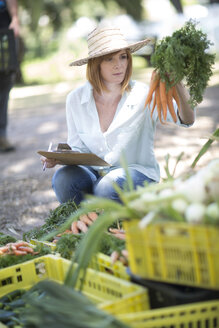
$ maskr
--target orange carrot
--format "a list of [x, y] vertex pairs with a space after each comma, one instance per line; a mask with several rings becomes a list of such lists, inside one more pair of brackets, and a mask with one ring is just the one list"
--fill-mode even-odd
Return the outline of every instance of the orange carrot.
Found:
[[88, 228], [84, 222], [79, 220], [78, 222], [77, 220], [77, 228], [83, 232], [86, 233], [88, 230]]
[[24, 251], [28, 253], [34, 253], [34, 250], [30, 247], [25, 246], [21, 246], [17, 248], [17, 250]]
[[160, 93], [160, 89], [159, 85], [158, 85], [155, 91], [156, 102], [158, 115], [159, 119], [162, 124], [164, 124], [163, 119], [162, 121], [161, 109], [162, 105], [161, 104]]
[[167, 103], [166, 88], [165, 81], [164, 83], [161, 79], [159, 84], [160, 90], [160, 95], [161, 103], [163, 112], [163, 116], [165, 122], [166, 121], [167, 115]]
[[175, 86], [173, 86], [172, 89], [172, 95], [175, 100], [179, 111], [180, 111], [180, 101], [178, 93]]
[[20, 256], [21, 255], [25, 255], [28, 253], [26, 251], [18, 250], [19, 249], [15, 250], [14, 249], [13, 254]]
[[156, 106], [156, 98], [154, 95], [153, 103], [151, 111], [151, 118], [152, 118], [154, 110]]
[[160, 79], [160, 78], [156, 71], [154, 70], [152, 73], [150, 85], [149, 90], [145, 103], [144, 108], [149, 104], [151, 103], [152, 97], [153, 94], [159, 83]]
[[60, 237], [66, 234], [72, 234], [72, 230], [66, 229], [65, 231], [56, 235], [56, 237]]
[[128, 259], [128, 251], [125, 249], [124, 248], [121, 252], [124, 257]]
[[170, 114], [171, 114], [172, 118], [175, 123], [177, 122], [177, 119], [173, 104], [172, 99], [172, 89], [171, 87], [168, 91], [167, 96], [167, 102]]
[[119, 258], [119, 253], [117, 251], [113, 251], [111, 254], [110, 258], [111, 260], [111, 264], [114, 264]]
[[9, 244], [11, 245], [7, 244], [9, 252], [10, 251], [12, 251], [17, 249], [17, 247], [13, 244]]
[[85, 213], [85, 215], [82, 215], [78, 218], [87, 225], [89, 226], [92, 225], [93, 221], [89, 218], [89, 215], [88, 217]]
[[121, 240], [125, 240], [126, 238], [124, 233], [117, 233], [112, 235], [115, 235], [113, 236]]
[[124, 230], [123, 229], [109, 228], [109, 231], [113, 233], [124, 233]]
[[71, 228], [71, 229], [74, 234], [78, 234], [79, 232], [79, 228], [78, 230], [77, 223], [79, 221], [74, 221], [73, 223], [72, 221]]
[[4, 246], [0, 248], [1, 253], [5, 253], [9, 250], [8, 246]]
[[95, 212], [90, 212], [89, 211], [88, 216], [92, 221], [94, 221], [98, 218], [98, 214]]
[[23, 241], [19, 241], [12, 244], [16, 247], [23, 246], [29, 246], [29, 244], [27, 242]]
[[125, 240], [125, 231], [121, 229], [119, 230], [120, 229], [116, 229], [110, 228], [109, 230], [112, 234], [113, 236], [121, 240]]

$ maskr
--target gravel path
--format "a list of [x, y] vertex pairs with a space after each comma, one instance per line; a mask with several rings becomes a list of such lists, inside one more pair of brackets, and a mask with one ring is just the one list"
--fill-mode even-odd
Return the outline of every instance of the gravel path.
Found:
[[[17, 148], [15, 152], [6, 154], [0, 154], [0, 231], [21, 237], [24, 231], [29, 231], [32, 227], [42, 225], [49, 214], [50, 210], [54, 209], [59, 205], [51, 187], [51, 178], [56, 169], [49, 169], [43, 172], [37, 150], [47, 149], [51, 140], [55, 146], [59, 142], [65, 142], [67, 134], [65, 119], [65, 97], [71, 87], [67, 84], [61, 84], [54, 86], [16, 88], [12, 90], [10, 103], [9, 120], [9, 137], [15, 143]], [[183, 151], [184, 155], [176, 170], [176, 176], [188, 169], [200, 149], [212, 132], [218, 127], [219, 117], [218, 105], [219, 101], [219, 85], [206, 89], [203, 101], [198, 108], [196, 122], [190, 129], [186, 129], [173, 126], [158, 126], [155, 147], [155, 154], [161, 166], [161, 176], [165, 177], [164, 167], [165, 155], [170, 154], [170, 170], [174, 166], [176, 157]], [[210, 150], [198, 163], [197, 169], [204, 165], [215, 157], [219, 157], [218, 143], [214, 143]]]

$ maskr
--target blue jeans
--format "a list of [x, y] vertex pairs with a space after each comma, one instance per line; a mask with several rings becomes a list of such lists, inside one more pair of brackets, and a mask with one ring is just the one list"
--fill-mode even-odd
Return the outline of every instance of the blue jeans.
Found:
[[[55, 192], [57, 198], [60, 203], [63, 203], [72, 200], [78, 205], [84, 198], [86, 194], [92, 194], [100, 197], [104, 197], [110, 199], [120, 202], [118, 195], [113, 186], [114, 183], [117, 183], [120, 188], [124, 189], [126, 185], [126, 176], [125, 172], [123, 168], [118, 168], [112, 169], [107, 173], [103, 177], [96, 171], [90, 167], [82, 166], [68, 165], [62, 167], [56, 171], [52, 179], [52, 186]], [[129, 173], [132, 179], [135, 190], [137, 186], [143, 186], [145, 181], [150, 183], [154, 181], [135, 169], [129, 168]]]

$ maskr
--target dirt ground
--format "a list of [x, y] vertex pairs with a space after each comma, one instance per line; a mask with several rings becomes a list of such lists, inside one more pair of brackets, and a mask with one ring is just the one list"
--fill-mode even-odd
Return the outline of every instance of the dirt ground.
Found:
[[[9, 116], [9, 124], [8, 133], [10, 140], [16, 144], [16, 151], [6, 154], [0, 154], [0, 231], [21, 238], [24, 231], [29, 231], [32, 227], [42, 225], [52, 209], [55, 209], [59, 204], [51, 187], [51, 178], [57, 168], [43, 170], [37, 150], [46, 150], [51, 140], [55, 148], [58, 142], [65, 142], [67, 135], [65, 117], [65, 98], [68, 91], [76, 86], [68, 83], [61, 83], [53, 86], [42, 86], [15, 88], [11, 92]], [[183, 151], [184, 155], [176, 170], [176, 177], [188, 169], [197, 154], [210, 135], [218, 128], [219, 116], [218, 106], [219, 102], [219, 86], [213, 86], [206, 89], [203, 102], [198, 106], [195, 124], [190, 129], [180, 128], [172, 125], [164, 126], [158, 125], [155, 144], [155, 153], [161, 168], [161, 177], [165, 177], [164, 165], [166, 155], [170, 154], [170, 168], [173, 169], [176, 158]], [[214, 158], [219, 156], [219, 144], [215, 142], [210, 149], [198, 163], [197, 169], [205, 165]]]

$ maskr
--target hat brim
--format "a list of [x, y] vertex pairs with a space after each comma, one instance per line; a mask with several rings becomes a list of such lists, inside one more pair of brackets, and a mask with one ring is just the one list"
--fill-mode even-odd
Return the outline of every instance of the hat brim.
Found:
[[154, 39], [148, 38], [147, 39], [131, 44], [130, 44], [125, 47], [123, 47], [106, 51], [99, 52], [94, 54], [90, 56], [88, 56], [79, 60], [74, 61], [69, 64], [69, 66], [81, 66], [88, 63], [88, 60], [102, 56], [119, 51], [126, 49], [129, 49], [132, 54], [150, 43], [151, 45], [154, 44]]

